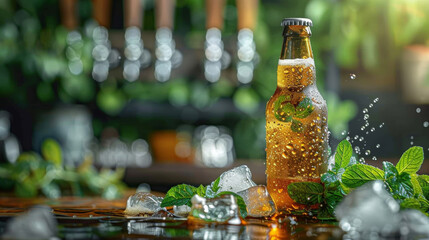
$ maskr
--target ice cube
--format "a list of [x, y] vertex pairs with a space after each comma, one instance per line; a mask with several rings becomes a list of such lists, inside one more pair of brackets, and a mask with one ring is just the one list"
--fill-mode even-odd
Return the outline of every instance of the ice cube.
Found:
[[198, 223], [199, 221], [208, 222], [226, 223], [234, 225], [242, 224], [242, 221], [239, 215], [239, 209], [234, 196], [226, 194], [220, 197], [211, 199], [207, 199], [198, 195], [194, 195], [191, 200], [192, 204], [191, 212], [188, 217], [189, 221]]
[[130, 215], [134, 216], [139, 215], [150, 215], [162, 209], [160, 206], [163, 199], [162, 197], [158, 197], [150, 193], [143, 192], [139, 192], [129, 197], [127, 201], [127, 206], [124, 212], [126, 215]]
[[250, 169], [245, 165], [243, 165], [232, 169], [225, 172], [220, 175], [219, 188], [218, 192], [229, 191], [236, 193], [257, 185], [252, 181], [252, 175]]
[[398, 228], [400, 219], [398, 212], [399, 212], [400, 207], [396, 200], [385, 190], [383, 181], [372, 181], [354, 190], [344, 198], [342, 202], [335, 208], [335, 214], [340, 223], [340, 227], [345, 231], [362, 232], [375, 232], [390, 233], [394, 231]]
[[57, 222], [52, 213], [52, 209], [47, 206], [40, 206], [33, 206], [28, 212], [22, 215], [16, 217], [10, 220], [9, 221], [6, 227], [5, 234], [1, 237], [7, 239], [11, 238], [16, 239], [47, 239], [54, 238], [57, 233]]
[[401, 221], [400, 228], [399, 230], [401, 235], [406, 236], [408, 236], [404, 238], [414, 239], [427, 238], [429, 237], [429, 221], [428, 217], [421, 212], [417, 210], [411, 209], [413, 210], [405, 210], [400, 212], [401, 216]]
[[189, 214], [191, 210], [192, 209], [188, 206], [186, 205], [183, 205], [179, 206], [175, 206], [173, 207], [173, 211], [175, 215], [180, 216], [187, 217]]
[[269, 216], [275, 213], [276, 209], [273, 201], [266, 187], [267, 186], [260, 185], [251, 187], [243, 191], [237, 192], [243, 199], [247, 206], [248, 216], [256, 217], [260, 217]]

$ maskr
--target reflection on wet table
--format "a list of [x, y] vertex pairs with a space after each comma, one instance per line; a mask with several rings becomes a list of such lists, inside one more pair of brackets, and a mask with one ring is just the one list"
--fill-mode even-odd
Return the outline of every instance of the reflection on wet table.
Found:
[[44, 232], [51, 232], [62, 239], [106, 239], [129, 238], [188, 239], [341, 239], [343, 233], [335, 224], [315, 222], [311, 220], [304, 220], [296, 221], [287, 217], [274, 220], [263, 218], [246, 218], [246, 222], [242, 225], [198, 224], [187, 221], [187, 218], [173, 217], [166, 215], [158, 217], [127, 217], [123, 214], [126, 204], [126, 198], [110, 201], [100, 198], [87, 198], [65, 197], [55, 200], [39, 198], [27, 199], [21, 199], [2, 197], [0, 201], [0, 234], [3, 235], [7, 231], [6, 226], [16, 216], [23, 216], [24, 211], [31, 219], [31, 223], [19, 222], [20, 226], [26, 226], [27, 232], [33, 231], [31, 228], [36, 221], [43, 222], [46, 217], [46, 212], [52, 213], [57, 222], [46, 224]]

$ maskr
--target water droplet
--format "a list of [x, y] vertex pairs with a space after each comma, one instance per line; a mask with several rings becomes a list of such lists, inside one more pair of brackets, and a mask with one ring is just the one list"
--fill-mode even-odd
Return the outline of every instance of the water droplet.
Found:
[[354, 138], [356, 140], [360, 137], [357, 135], [355, 135]]
[[365, 120], [369, 119], [369, 115], [367, 114], [364, 115], [364, 120]]
[[416, 112], [419, 113], [421, 112], [421, 109], [420, 108], [416, 108]]
[[360, 163], [365, 163], [365, 161], [363, 157], [362, 156], [359, 160]]
[[376, 161], [374, 160], [377, 160], [377, 158], [378, 157], [374, 156], [373, 155], [372, 160]]
[[426, 120], [423, 124], [423, 125], [425, 128], [429, 127], [429, 122], [427, 121]]
[[350, 141], [350, 137], [348, 135], [346, 138], [347, 141]]
[[359, 154], [360, 152], [360, 148], [358, 146], [354, 146], [356, 147], [354, 148], [355, 152]]
[[366, 154], [367, 156], [372, 152], [370, 150], [366, 150], [365, 152], [365, 156]]
[[290, 144], [287, 144], [286, 147], [287, 149], [292, 150], [293, 148], [294, 147]]
[[347, 134], [346, 133], [345, 129], [344, 132], [343, 130], [341, 134], [343, 135]]
[[356, 80], [356, 75], [354, 74], [350, 74], [350, 79], [354, 80], [355, 78]]
[[369, 123], [367, 121], [365, 124], [365, 127], [368, 127], [369, 125]]
[[376, 131], [375, 130], [375, 128], [373, 127], [369, 130], [372, 132]]
[[411, 136], [410, 139], [414, 139], [414, 136]]
[[369, 108], [372, 108], [373, 106], [372, 102], [370, 105], [369, 103]]
[[361, 128], [362, 132], [365, 128], [365, 126], [362, 126]]
[[361, 143], [364, 139], [364, 137], [360, 137], [359, 140]]
[[379, 98], [376, 98], [372, 101], [375, 103], [377, 103], [379, 100]]
[[413, 145], [415, 143], [412, 141], [411, 140], [410, 145]]
[[368, 133], [370, 132], [366, 131], [366, 135], [370, 134]]
[[379, 125], [379, 128], [382, 128], [383, 127], [385, 123], [383, 123]]
[[366, 108], [364, 108], [362, 112], [365, 114], [366, 113], [368, 113], [368, 109]]
[[287, 156], [285, 152], [283, 152], [282, 155], [283, 158], [287, 158]]
[[380, 148], [380, 144], [378, 144], [377, 143], [376, 148]]

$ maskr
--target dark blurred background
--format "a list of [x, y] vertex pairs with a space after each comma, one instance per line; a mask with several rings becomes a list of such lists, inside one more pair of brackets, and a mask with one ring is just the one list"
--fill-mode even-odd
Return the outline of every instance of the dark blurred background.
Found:
[[[420, 145], [429, 154], [429, 19], [429, 2], [425, 0], [406, 1], [362, 0], [313, 0], [291, 1], [268, 0], [243, 2], [226, 0], [221, 12], [222, 25], [208, 24], [208, 15], [217, 13], [212, 1], [185, 0], [175, 1], [130, 1], [131, 7], [124, 1], [56, 0], [1, 0], [0, 5], [0, 123], [1, 158], [3, 162], [15, 163], [20, 153], [31, 151], [40, 152], [43, 140], [51, 137], [61, 145], [64, 166], [78, 166], [86, 159], [91, 159], [96, 166], [109, 167], [150, 168], [163, 173], [158, 163], [174, 166], [228, 167], [235, 162], [253, 164], [260, 161], [254, 168], [262, 174], [265, 155], [265, 105], [276, 88], [276, 69], [282, 42], [281, 20], [286, 17], [307, 17], [312, 19], [312, 45], [316, 62], [318, 87], [328, 104], [332, 148], [347, 136], [358, 149], [357, 154], [369, 161], [377, 159], [397, 159], [410, 145]], [[136, 172], [135, 179], [127, 177], [131, 185], [143, 181]], [[137, 29], [125, 30], [134, 25], [141, 29], [141, 42]], [[132, 18], [131, 12], [141, 12], [141, 17]], [[206, 30], [211, 27], [218, 27], [222, 31]]]

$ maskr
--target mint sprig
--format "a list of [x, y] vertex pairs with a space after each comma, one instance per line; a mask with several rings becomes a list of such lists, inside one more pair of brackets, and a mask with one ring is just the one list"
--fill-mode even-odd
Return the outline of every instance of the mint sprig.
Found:
[[247, 215], [247, 207], [242, 197], [235, 193], [226, 191], [218, 193], [220, 186], [219, 188], [220, 176], [210, 185], [206, 186], [200, 185], [199, 187], [195, 187], [187, 184], [182, 184], [172, 187], [166, 194], [161, 204], [161, 207], [167, 207], [177, 205], [175, 206], [186, 205], [192, 207], [191, 199], [196, 194], [202, 197], [209, 198], [214, 198], [219, 197], [223, 195], [229, 194], [234, 196], [237, 202], [240, 212], [240, 214], [244, 219]]
[[353, 156], [353, 149], [350, 143], [346, 139], [338, 145], [335, 155], [335, 163], [332, 169], [328, 171], [321, 176], [321, 184], [313, 182], [301, 182], [291, 183], [288, 187], [289, 196], [296, 202], [300, 204], [312, 205], [317, 203], [321, 206], [317, 215], [319, 219], [333, 219], [335, 207], [349, 191], [371, 181], [378, 180], [384, 181], [386, 188], [390, 193], [400, 204], [402, 208], [411, 208], [420, 210], [428, 215], [429, 205], [429, 176], [425, 175], [418, 175], [417, 172], [420, 168], [424, 158], [422, 147], [412, 147], [405, 152], [396, 166], [389, 162], [383, 162], [383, 170], [366, 164], [356, 163]]

